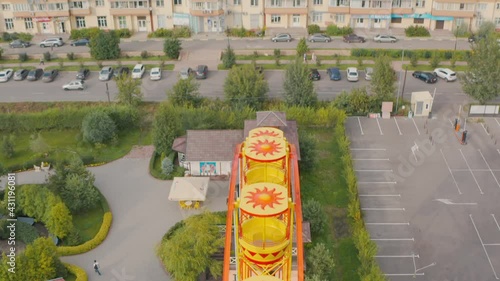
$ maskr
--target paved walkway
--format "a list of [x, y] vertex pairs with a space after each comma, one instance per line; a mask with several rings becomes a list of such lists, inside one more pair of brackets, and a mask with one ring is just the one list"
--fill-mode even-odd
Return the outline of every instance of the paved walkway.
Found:
[[[166, 231], [178, 221], [200, 211], [189, 211], [181, 210], [177, 202], [168, 201], [168, 195], [172, 181], [162, 181], [155, 179], [149, 175], [148, 166], [153, 147], [134, 148], [126, 157], [102, 166], [90, 168], [96, 179], [96, 185], [107, 199], [113, 214], [113, 223], [107, 238], [102, 244], [92, 251], [80, 255], [63, 257], [63, 261], [77, 265], [86, 270], [90, 281], [104, 280], [108, 281], [171, 280], [165, 272], [155, 253], [155, 248]], [[209, 188], [205, 205], [207, 209], [214, 211], [226, 210], [227, 182], [213, 181]], [[44, 181], [45, 173], [25, 172], [17, 174], [17, 184], [40, 183]], [[94, 258], [98, 260], [101, 266], [102, 277], [93, 272], [92, 266]]]

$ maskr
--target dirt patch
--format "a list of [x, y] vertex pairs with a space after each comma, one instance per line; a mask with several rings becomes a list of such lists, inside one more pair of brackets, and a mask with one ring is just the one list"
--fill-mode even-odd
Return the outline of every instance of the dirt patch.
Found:
[[132, 149], [124, 158], [138, 158], [142, 159], [145, 158], [150, 159], [153, 154], [155, 149], [154, 146], [134, 146]]
[[[6, 240], [0, 240], [0, 253], [4, 253], [8, 254], [12, 245], [8, 245], [8, 241]], [[15, 244], [16, 251], [16, 255], [17, 255], [24, 250], [26, 246], [22, 241], [18, 240], [16, 240], [16, 246]]]
[[331, 231], [335, 234], [335, 239], [339, 239], [351, 236], [350, 235], [350, 228], [348, 218], [347, 209], [343, 208], [329, 207], [327, 208], [327, 212], [329, 215], [329, 217], [332, 221], [332, 227]]

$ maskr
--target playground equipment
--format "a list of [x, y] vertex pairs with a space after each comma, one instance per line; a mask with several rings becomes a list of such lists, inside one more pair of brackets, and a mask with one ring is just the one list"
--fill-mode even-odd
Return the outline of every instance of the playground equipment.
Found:
[[[303, 258], [302, 221], [299, 174], [296, 149], [292, 144], [288, 143], [281, 130], [269, 127], [260, 127], [250, 131], [247, 139], [236, 148], [231, 175], [226, 230], [223, 281], [230, 281], [300, 281], [304, 280], [303, 271], [304, 267]], [[292, 273], [292, 246], [294, 237], [297, 249], [296, 268]], [[231, 271], [231, 256], [233, 252], [236, 268]]]

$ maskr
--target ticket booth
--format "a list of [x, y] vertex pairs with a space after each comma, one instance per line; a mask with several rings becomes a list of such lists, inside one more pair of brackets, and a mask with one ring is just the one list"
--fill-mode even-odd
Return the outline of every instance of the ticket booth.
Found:
[[419, 92], [412, 92], [411, 97], [411, 111], [413, 112], [413, 116], [418, 117], [428, 117], [430, 113], [432, 110], [433, 98], [429, 91], [423, 91]]

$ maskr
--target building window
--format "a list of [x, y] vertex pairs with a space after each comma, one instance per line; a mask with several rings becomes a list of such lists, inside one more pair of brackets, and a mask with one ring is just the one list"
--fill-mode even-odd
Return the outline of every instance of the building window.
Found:
[[421, 8], [425, 7], [425, 0], [416, 0], [416, 2], [415, 6]]
[[3, 11], [7, 11], [11, 10], [11, 8], [10, 4], [2, 4], [1, 7]]
[[495, 24], [498, 28], [500, 25], [500, 18], [496, 17], [498, 18], [495, 18]]
[[281, 21], [281, 15], [277, 15], [273, 14], [271, 16], [271, 23], [280, 23]]
[[164, 0], [156, 0], [156, 7], [164, 7]]
[[34, 28], [32, 18], [24, 18], [25, 28], [28, 29], [32, 29]]
[[234, 0], [233, 4], [236, 5], [241, 5], [241, 0]]
[[487, 4], [485, 3], [478, 3], [476, 7], [477, 7], [477, 10], [486, 10], [487, 6]]
[[10, 30], [14, 29], [14, 23], [12, 18], [6, 18], [5, 21], [6, 30]]
[[82, 9], [84, 6], [83, 2], [79, 1], [77, 2], [70, 2], [70, 8], [77, 9]]
[[322, 13], [316, 12], [315, 11], [312, 15], [312, 21], [315, 22], [322, 22]]
[[104, 0], [96, 0], [96, 6], [99, 7], [103, 7], [104, 5]]
[[107, 17], [105, 16], [99, 16], [97, 17], [98, 23], [98, 27], [107, 27]]
[[79, 28], [85, 28], [86, 26], [85, 17], [76, 17], [76, 27]]
[[250, 3], [251, 6], [258, 6], [258, 0], [251, 0]]
[[424, 19], [422, 18], [414, 18], [414, 24], [423, 24], [424, 23]]
[[323, 4], [323, 0], [313, 0], [313, 4], [316, 5], [322, 5]]
[[402, 18], [391, 18], [391, 23], [402, 23]]
[[174, 5], [182, 5], [182, 0], [174, 0]]
[[282, 5], [282, 1], [280, 0], [271, 0], [270, 5], [270, 6], [275, 7], [281, 7]]
[[496, 3], [496, 9], [500, 9], [500, 3]]
[[119, 28], [127, 28], [126, 17], [124, 16], [119, 16], [118, 19], [119, 24]]
[[347, 6], [349, 5], [349, 1], [347, 0], [330, 0], [330, 1], [329, 5], [332, 6], [336, 7], [339, 6]]
[[484, 20], [483, 18], [476, 18], [476, 26], [479, 27], [483, 24]]
[[339, 14], [337, 15], [336, 16], [336, 23], [344, 23], [345, 19], [345, 15], [343, 14]]

